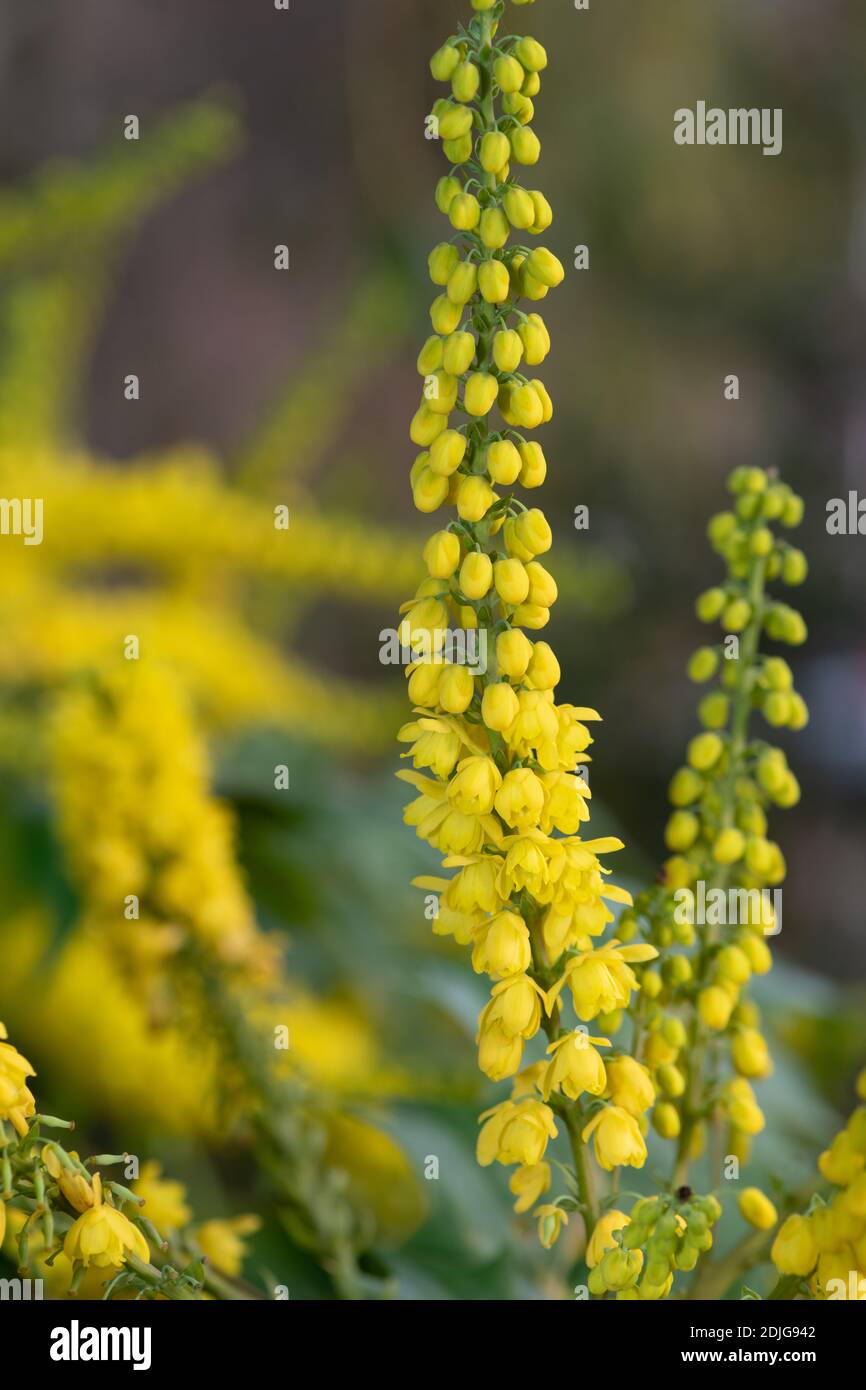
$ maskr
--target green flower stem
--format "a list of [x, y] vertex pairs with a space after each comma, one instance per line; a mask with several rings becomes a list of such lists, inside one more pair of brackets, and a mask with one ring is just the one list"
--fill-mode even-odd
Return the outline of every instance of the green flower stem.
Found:
[[129, 1254], [125, 1261], [126, 1266], [141, 1280], [152, 1287], [158, 1287], [160, 1293], [170, 1300], [175, 1301], [200, 1301], [200, 1295], [188, 1285], [179, 1282], [173, 1282], [165, 1279], [164, 1273], [148, 1262], [143, 1261], [133, 1254]]
[[775, 1231], [752, 1231], [719, 1261], [703, 1260], [699, 1265], [697, 1274], [687, 1296], [689, 1300], [714, 1301], [720, 1300], [734, 1281], [767, 1258]]
[[[580, 1103], [559, 1095], [555, 1102], [551, 1099], [551, 1104], [564, 1123], [567, 1131], [574, 1167], [574, 1173], [586, 1226], [587, 1241], [591, 1235], [599, 1216], [598, 1205], [593, 1175], [586, 1148], [581, 1137], [584, 1119]], [[530, 935], [533, 959], [532, 977], [544, 988], [548, 988], [554, 981], [554, 976], [547, 962], [536, 913], [536, 918], [530, 922]], [[556, 1041], [566, 1032], [559, 1023], [559, 1011], [554, 1015], [543, 1014], [543, 1027], [550, 1043]]]

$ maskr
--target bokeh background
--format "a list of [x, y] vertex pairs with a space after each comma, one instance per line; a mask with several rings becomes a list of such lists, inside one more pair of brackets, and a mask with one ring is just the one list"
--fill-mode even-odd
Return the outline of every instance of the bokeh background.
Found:
[[[5, 495], [29, 495], [44, 480], [46, 543], [15, 555], [4, 538], [0, 646], [5, 968], [0, 1012], [38, 1068], [46, 1106], [75, 1108], [100, 1144], [131, 1132], [143, 1153], [160, 1155], [211, 1212], [265, 1211], [249, 1270], [286, 1270], [299, 1297], [326, 1291], [317, 1269], [278, 1227], [242, 1162], [225, 1164], [192, 1090], [168, 1114], [159, 1093], [172, 1066], [145, 1021], [94, 1036], [87, 970], [69, 964], [81, 908], [53, 811], [50, 708], [72, 679], [109, 659], [123, 633], [142, 629], [188, 690], [213, 759], [216, 788], [237, 814], [239, 859], [262, 926], [286, 940], [298, 1063], [339, 1109], [392, 1136], [403, 1188], [390, 1211], [381, 1194], [400, 1185], [373, 1162], [364, 1171], [402, 1297], [552, 1297], [566, 1287], [569, 1254], [543, 1257], [511, 1219], [500, 1176], [474, 1168], [474, 1116], [494, 1092], [476, 1076], [471, 1034], [482, 993], [458, 951], [433, 935], [407, 879], [432, 862], [401, 825], [393, 734], [402, 717], [402, 680], [379, 662], [379, 635], [421, 575], [416, 555], [430, 527], [411, 510], [407, 424], [419, 394], [413, 359], [427, 331], [427, 251], [443, 232], [431, 195], [442, 157], [422, 126], [435, 92], [426, 61], [464, 9], [456, 0], [294, 0], [287, 14], [263, 0], [45, 0], [37, 6], [13, 0], [0, 15], [0, 432]], [[789, 862], [777, 966], [764, 987], [778, 1061], [756, 1167], [802, 1177], [866, 1053], [863, 835], [866, 828], [866, 665], [863, 537], [826, 535], [826, 501], [866, 487], [866, 111], [862, 102], [866, 12], [852, 0], [714, 0], [608, 0], [580, 13], [566, 0], [511, 11], [551, 54], [534, 125], [544, 145], [537, 178], [556, 211], [548, 243], [568, 265], [578, 244], [589, 246], [590, 270], [572, 273], [544, 310], [555, 344], [545, 372], [557, 409], [544, 441], [551, 464], [545, 498], [563, 596], [550, 627], [569, 697], [604, 712], [593, 763], [594, 823], [617, 830], [628, 844], [625, 878], [640, 886], [661, 858], [666, 784], [696, 723], [684, 665], [699, 636], [692, 599], [718, 576], [703, 533], [732, 465], [775, 467], [805, 498], [810, 580], [798, 594], [811, 634], [794, 665], [813, 720], [786, 748], [803, 786], [803, 802], [775, 826]], [[784, 108], [784, 153], [766, 159], [757, 148], [676, 148], [672, 112], [702, 99], [713, 105]], [[287, 548], [261, 543], [261, 515], [283, 502], [292, 508]], [[290, 794], [272, 792], [275, 761], [291, 768]], [[120, 138], [126, 115], [139, 117], [140, 140]], [[289, 246], [291, 269], [274, 270], [274, 245]], [[726, 374], [739, 374], [740, 400], [724, 400]], [[141, 399], [124, 399], [126, 374], [140, 376]], [[589, 506], [589, 531], [574, 530], [575, 506]], [[426, 1156], [439, 1156], [440, 1180], [424, 1181]], [[360, 1142], [341, 1161], [361, 1171]]]

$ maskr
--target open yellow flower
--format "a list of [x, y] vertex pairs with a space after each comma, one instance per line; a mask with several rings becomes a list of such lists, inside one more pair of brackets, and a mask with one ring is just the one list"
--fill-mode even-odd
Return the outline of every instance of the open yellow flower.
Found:
[[149, 1258], [149, 1250], [143, 1235], [122, 1212], [103, 1202], [101, 1178], [97, 1172], [93, 1179], [94, 1205], [77, 1218], [64, 1239], [64, 1253], [72, 1263], [102, 1268], [121, 1266], [129, 1253], [146, 1262]]
[[642, 1167], [647, 1157], [647, 1148], [636, 1119], [626, 1109], [608, 1104], [591, 1119], [582, 1132], [584, 1143], [593, 1135], [594, 1139], [595, 1156], [601, 1167], [608, 1171], [620, 1166]]
[[0, 1119], [8, 1119], [22, 1138], [28, 1131], [27, 1118], [35, 1114], [35, 1099], [26, 1084], [26, 1079], [36, 1074], [34, 1068], [12, 1045], [5, 1041], [8, 1036], [4, 1025], [0, 1023], [0, 1063]]

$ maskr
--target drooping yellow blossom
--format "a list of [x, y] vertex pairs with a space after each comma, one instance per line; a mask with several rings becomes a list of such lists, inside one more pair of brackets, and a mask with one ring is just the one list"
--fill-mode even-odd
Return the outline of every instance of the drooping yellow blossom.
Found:
[[11, 1122], [19, 1135], [23, 1137], [28, 1132], [27, 1118], [35, 1114], [35, 1099], [26, 1084], [26, 1078], [36, 1075], [33, 1067], [6, 1039], [7, 1033], [4, 1025], [0, 1021], [0, 1118]]
[[484, 1123], [478, 1138], [477, 1155], [480, 1164], [485, 1167], [495, 1161], [506, 1165], [515, 1163], [531, 1167], [540, 1163], [550, 1138], [556, 1138], [557, 1130], [552, 1110], [546, 1105], [534, 1098], [517, 1102], [507, 1101], [482, 1114], [480, 1121]]
[[539, 1241], [545, 1249], [551, 1248], [558, 1238], [563, 1226], [568, 1224], [568, 1213], [560, 1207], [553, 1204], [543, 1204], [537, 1208], [534, 1213], [538, 1220]]
[[608, 1171], [623, 1165], [642, 1167], [647, 1155], [646, 1145], [635, 1117], [621, 1107], [610, 1105], [596, 1113], [583, 1130], [582, 1137], [585, 1143], [592, 1135], [594, 1139], [596, 1157], [601, 1167]]
[[99, 1268], [121, 1266], [129, 1252], [145, 1262], [149, 1259], [149, 1251], [145, 1237], [121, 1211], [103, 1202], [101, 1179], [97, 1173], [93, 1179], [94, 1204], [77, 1218], [65, 1237], [63, 1250], [66, 1256], [73, 1264], [94, 1265]]
[[515, 1212], [522, 1213], [528, 1210], [550, 1188], [552, 1177], [550, 1165], [544, 1161], [516, 1168], [509, 1180], [510, 1191], [517, 1197], [514, 1207]]

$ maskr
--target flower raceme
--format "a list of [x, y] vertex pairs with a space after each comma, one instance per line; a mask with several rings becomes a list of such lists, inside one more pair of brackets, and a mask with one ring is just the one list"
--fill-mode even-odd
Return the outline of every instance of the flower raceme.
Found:
[[[650, 1069], [659, 1097], [651, 1119], [660, 1136], [677, 1142], [675, 1185], [684, 1184], [689, 1161], [702, 1151], [707, 1120], [728, 1128], [727, 1151], [746, 1158], [751, 1139], [765, 1122], [751, 1084], [769, 1075], [772, 1065], [756, 1004], [747, 997], [749, 980], [770, 970], [773, 959], [766, 938], [779, 930], [777, 889], [785, 877], [785, 860], [779, 845], [769, 837], [769, 810], [796, 805], [800, 789], [783, 751], [749, 729], [752, 712], [760, 712], [769, 728], [802, 729], [809, 715], [786, 660], [760, 651], [762, 637], [796, 646], [805, 640], [807, 630], [799, 612], [767, 593], [770, 580], [796, 585], [806, 577], [806, 557], [784, 538], [784, 531], [801, 523], [803, 501], [775, 476], [758, 468], [737, 468], [728, 480], [733, 506], [710, 519], [708, 539], [727, 565], [726, 581], [700, 595], [695, 608], [702, 622], [719, 622], [724, 637], [719, 644], [699, 647], [689, 662], [689, 676], [698, 683], [717, 682], [698, 705], [703, 730], [689, 741], [686, 762], [675, 774], [668, 789], [673, 808], [664, 836], [670, 853], [660, 883], [639, 896], [633, 910], [624, 912], [619, 935], [631, 941], [639, 932], [660, 949], [660, 966], [644, 972], [638, 1018], [640, 1057]], [[709, 1058], [718, 1079], [712, 1091], [704, 1080], [702, 1059]]]
[[[494, 981], [478, 1027], [479, 1067], [494, 1082], [513, 1078], [512, 1096], [483, 1115], [477, 1153], [481, 1164], [518, 1165], [510, 1183], [518, 1211], [526, 1211], [550, 1188], [551, 1170], [543, 1157], [562, 1120], [572, 1146], [578, 1202], [568, 1198], [538, 1208], [541, 1243], [552, 1244], [572, 1208], [580, 1206], [589, 1229], [596, 1217], [584, 1146], [592, 1140], [598, 1164], [607, 1169], [645, 1163], [644, 1115], [655, 1099], [648, 1072], [601, 1038], [564, 1022], [568, 996], [579, 1020], [604, 1019], [629, 1004], [640, 983], [632, 967], [658, 954], [652, 944], [596, 944], [630, 895], [609, 881], [604, 856], [623, 847], [617, 838], [583, 838], [591, 792], [575, 767], [588, 759], [596, 710], [556, 700], [561, 668], [549, 643], [527, 636], [546, 627], [558, 590], [543, 561], [553, 538], [541, 509], [527, 506], [519, 493], [542, 485], [548, 468], [541, 445], [529, 436], [552, 417], [553, 405], [536, 371], [551, 348], [546, 325], [532, 306], [563, 280], [565, 270], [549, 248], [527, 244], [550, 227], [552, 212], [542, 193], [522, 187], [516, 170], [536, 164], [541, 148], [530, 124], [547, 57], [537, 40], [498, 32], [505, 5], [474, 0], [475, 16], [440, 48], [431, 61], [433, 78], [450, 84], [451, 95], [436, 102], [431, 115], [450, 168], [436, 188], [436, 203], [455, 233], [431, 251], [428, 272], [439, 292], [431, 308], [432, 331], [417, 360], [425, 386], [409, 434], [420, 451], [409, 474], [415, 506], [424, 514], [455, 509], [423, 547], [428, 577], [402, 608], [402, 639], [415, 658], [406, 673], [414, 718], [399, 731], [411, 766], [398, 774], [417, 793], [404, 818], [440, 855], [451, 876], [415, 880], [440, 896], [434, 930], [472, 948], [472, 967]], [[484, 672], [443, 659], [444, 634], [453, 628], [483, 632], [489, 656]], [[543, 1029], [549, 1044], [543, 1060], [524, 1065], [524, 1049]]]

